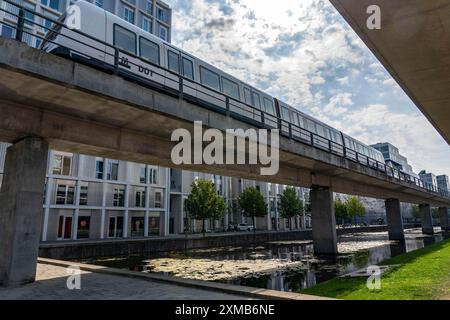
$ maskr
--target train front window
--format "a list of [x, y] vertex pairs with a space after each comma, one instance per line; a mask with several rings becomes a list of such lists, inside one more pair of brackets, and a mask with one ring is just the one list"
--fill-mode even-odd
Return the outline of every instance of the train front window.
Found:
[[179, 73], [179, 54], [176, 53], [170, 50], [168, 50], [168, 66], [169, 70]]
[[253, 105], [251, 99], [251, 93], [250, 89], [249, 89], [245, 87], [244, 88], [244, 95], [245, 103], [249, 105]]
[[186, 58], [183, 58], [183, 76], [184, 76], [192, 80], [194, 80], [194, 74], [193, 65], [192, 61]]
[[239, 100], [240, 99], [239, 88], [238, 84], [235, 82], [228, 79], [224, 77], [222, 77], [223, 93], [224, 93], [230, 96], [235, 99]]
[[144, 38], [140, 37], [140, 56], [146, 59], [155, 64], [159, 65], [160, 63], [160, 56], [159, 45], [151, 41]]
[[267, 98], [263, 98], [264, 102], [265, 111], [270, 114], [274, 115], [275, 113], [274, 104], [273, 106], [273, 101]]
[[124, 28], [117, 25], [114, 25], [114, 45], [119, 48], [123, 50], [131, 53], [136, 54], [136, 35], [132, 32]]
[[220, 78], [218, 74], [202, 66], [200, 66], [200, 74], [201, 82], [202, 84], [210, 87], [218, 91], [220, 91]]

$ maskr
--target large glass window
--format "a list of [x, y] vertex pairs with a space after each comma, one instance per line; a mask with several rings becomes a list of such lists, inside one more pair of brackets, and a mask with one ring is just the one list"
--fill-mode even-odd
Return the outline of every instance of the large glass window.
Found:
[[192, 80], [194, 80], [194, 75], [193, 62], [190, 60], [186, 58], [183, 58], [183, 76], [184, 76]]
[[157, 19], [158, 19], [165, 22], [169, 22], [169, 16], [167, 10], [158, 6], [156, 8], [156, 15]]
[[[28, 11], [25, 11], [25, 25], [32, 27], [33, 27], [34, 23], [34, 14]], [[24, 2], [24, 6], [26, 9], [30, 9], [31, 11], [35, 11], [35, 5], [32, 4], [27, 2]], [[30, 21], [27, 21], [28, 20]]]
[[200, 73], [201, 83], [214, 89], [218, 91], [220, 91], [220, 78], [218, 74], [202, 66], [200, 66]]
[[168, 65], [169, 69], [177, 73], [179, 73], [179, 54], [170, 50], [168, 50]]
[[168, 41], [168, 29], [165, 27], [160, 25], [159, 28], [159, 38], [160, 38], [165, 41]]
[[71, 173], [71, 165], [72, 157], [61, 155], [54, 155], [53, 160], [53, 164], [52, 173], [55, 175], [60, 175], [69, 176]]
[[132, 217], [131, 220], [131, 237], [143, 237], [144, 235], [144, 229], [145, 221], [144, 217]]
[[152, 21], [149, 19], [145, 17], [143, 17], [142, 25], [142, 29], [150, 33], [154, 32], [153, 31], [152, 25]]
[[253, 106], [258, 109], [261, 109], [260, 97], [258, 93], [253, 92], [252, 94], [253, 100]]
[[75, 186], [61, 185], [61, 184], [57, 186], [56, 195], [56, 204], [59, 205], [72, 205], [74, 204]]
[[162, 200], [163, 198], [162, 191], [156, 191], [155, 194], [155, 199], [154, 208], [162, 208]]
[[136, 199], [135, 206], [139, 208], [145, 208], [145, 195], [146, 195], [145, 191], [137, 191], [136, 194]]
[[299, 124], [297, 113], [296, 113], [292, 111], [291, 112], [291, 119], [292, 123], [298, 126]]
[[153, 15], [153, 1], [148, 0], [150, 1], [146, 1], [145, 10], [148, 14]]
[[159, 65], [160, 63], [160, 50], [159, 45], [154, 42], [141, 37], [140, 38], [140, 56], [150, 61], [155, 64]]
[[158, 217], [149, 217], [148, 228], [149, 235], [159, 235], [160, 223], [160, 218]]
[[244, 97], [245, 103], [249, 105], [253, 105], [252, 102], [251, 92], [250, 89], [246, 88], [244, 88]]
[[273, 105], [273, 100], [271, 100], [267, 98], [263, 98], [265, 111], [270, 114], [274, 115], [275, 114], [274, 103]]
[[108, 237], [113, 238], [122, 237], [123, 233], [123, 217], [114, 216], [109, 218], [109, 226]]
[[127, 6], [124, 6], [123, 17], [124, 20], [129, 22], [130, 23], [134, 24], [134, 20], [135, 14], [134, 9], [131, 8]]
[[59, 4], [60, 0], [41, 0], [41, 4], [49, 7], [55, 10], [59, 10]]
[[79, 204], [82, 206], [86, 206], [88, 203], [88, 186], [86, 185], [85, 185], [80, 186], [80, 197]]
[[145, 165], [144, 165], [140, 167], [139, 176], [140, 183], [145, 184], [147, 183], [147, 169]]
[[158, 170], [154, 168], [150, 168], [149, 172], [149, 176], [150, 180], [149, 183], [152, 184], [158, 184]]
[[123, 50], [131, 53], [136, 54], [136, 35], [132, 32], [124, 28], [117, 25], [115, 25], [114, 28], [114, 45]]
[[124, 207], [124, 200], [125, 190], [122, 188], [114, 188], [113, 197], [113, 206], [116, 207]]
[[285, 107], [281, 107], [281, 113], [282, 119], [289, 122], [291, 121], [290, 119], [290, 115], [289, 110]]
[[77, 239], [87, 239], [89, 238], [90, 228], [90, 217], [88, 216], [80, 216], [78, 219]]
[[107, 180], [117, 181], [118, 179], [119, 162], [116, 160], [109, 160], [108, 163], [107, 176]]
[[2, 25], [1, 28], [1, 33], [2, 37], [7, 38], [14, 38], [15, 36], [15, 29], [14, 29], [11, 27], [4, 25]]
[[72, 217], [70, 216], [59, 216], [58, 229], [58, 236], [57, 234], [58, 239], [71, 239], [72, 235]]
[[97, 160], [96, 163], [96, 179], [98, 179], [102, 180], [104, 177], [104, 161], [102, 160]]
[[239, 89], [239, 85], [235, 82], [228, 79], [222, 76], [223, 92], [224, 93], [238, 100], [240, 99]]

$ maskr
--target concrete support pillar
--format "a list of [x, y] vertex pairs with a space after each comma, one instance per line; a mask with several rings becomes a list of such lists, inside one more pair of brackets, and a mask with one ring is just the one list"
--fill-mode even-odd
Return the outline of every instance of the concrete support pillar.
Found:
[[48, 151], [48, 145], [46, 141], [40, 138], [28, 137], [16, 143], [8, 148], [4, 168], [4, 175], [0, 195], [0, 285], [9, 286], [24, 284], [35, 281], [37, 261], [41, 231], [43, 212], [42, 203], [47, 165]]
[[441, 228], [442, 231], [450, 231], [450, 225], [448, 208], [446, 207], [440, 207], [439, 209], [439, 213]]
[[430, 235], [434, 234], [434, 232], [432, 220], [431, 208], [429, 204], [421, 204], [419, 207], [422, 224], [422, 233], [425, 234], [430, 234]]
[[403, 240], [404, 238], [403, 220], [402, 219], [400, 201], [397, 199], [389, 199], [385, 201], [385, 206], [387, 222], [389, 238], [391, 240]]
[[333, 191], [329, 188], [316, 187], [311, 190], [310, 196], [312, 220], [312, 229], [314, 248], [315, 254], [330, 254], [334, 255], [338, 254], [337, 245], [336, 224], [335, 219], [334, 206]]

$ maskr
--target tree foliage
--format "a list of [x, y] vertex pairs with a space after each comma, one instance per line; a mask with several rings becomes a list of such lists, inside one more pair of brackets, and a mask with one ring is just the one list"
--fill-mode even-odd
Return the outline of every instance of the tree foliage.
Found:
[[337, 199], [335, 202], [335, 214], [336, 220], [343, 220], [348, 219], [348, 213], [346, 203], [344, 203], [341, 199]]
[[356, 197], [350, 197], [344, 202], [338, 198], [335, 202], [335, 216], [337, 221], [339, 220], [343, 221], [352, 219], [356, 217], [362, 217], [366, 215], [366, 210], [364, 206], [360, 200]]
[[253, 221], [253, 225], [255, 226], [255, 217], [262, 217], [266, 216], [268, 212], [267, 209], [267, 205], [263, 196], [259, 190], [254, 187], [249, 187], [244, 190], [238, 199], [238, 203], [243, 215], [248, 217], [252, 217]]
[[202, 233], [206, 232], [205, 227], [207, 218], [216, 220], [221, 218], [225, 215], [226, 207], [226, 203], [223, 197], [217, 194], [213, 182], [209, 180], [199, 179], [192, 182], [192, 192], [186, 200], [186, 207], [189, 214], [192, 219], [201, 220], [203, 221], [203, 228]]
[[[294, 188], [290, 187], [287, 187], [280, 196], [280, 199], [278, 205], [281, 217], [289, 219], [303, 214], [304, 205]], [[292, 231], [292, 223], [290, 223], [290, 227]]]

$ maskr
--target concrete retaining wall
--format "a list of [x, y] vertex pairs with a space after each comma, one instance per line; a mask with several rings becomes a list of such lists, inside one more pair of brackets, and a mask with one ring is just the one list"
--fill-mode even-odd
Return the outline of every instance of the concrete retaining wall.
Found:
[[[186, 240], [185, 237], [149, 239], [134, 239], [73, 242], [43, 243], [40, 246], [39, 256], [44, 258], [59, 259], [65, 260], [70, 259], [83, 259], [97, 257], [120, 256], [125, 256], [133, 254], [145, 254], [157, 252], [177, 251], [179, 250], [220, 247], [227, 246], [244, 246], [256, 243], [262, 243], [270, 241], [303, 240], [312, 240], [312, 230], [306, 230], [304, 231], [282, 232], [264, 232], [240, 234], [212, 235], [203, 236], [192, 236]], [[370, 227], [338, 229], [336, 233], [341, 234], [356, 232], [374, 232], [387, 231], [386, 226], [376, 226]]]

